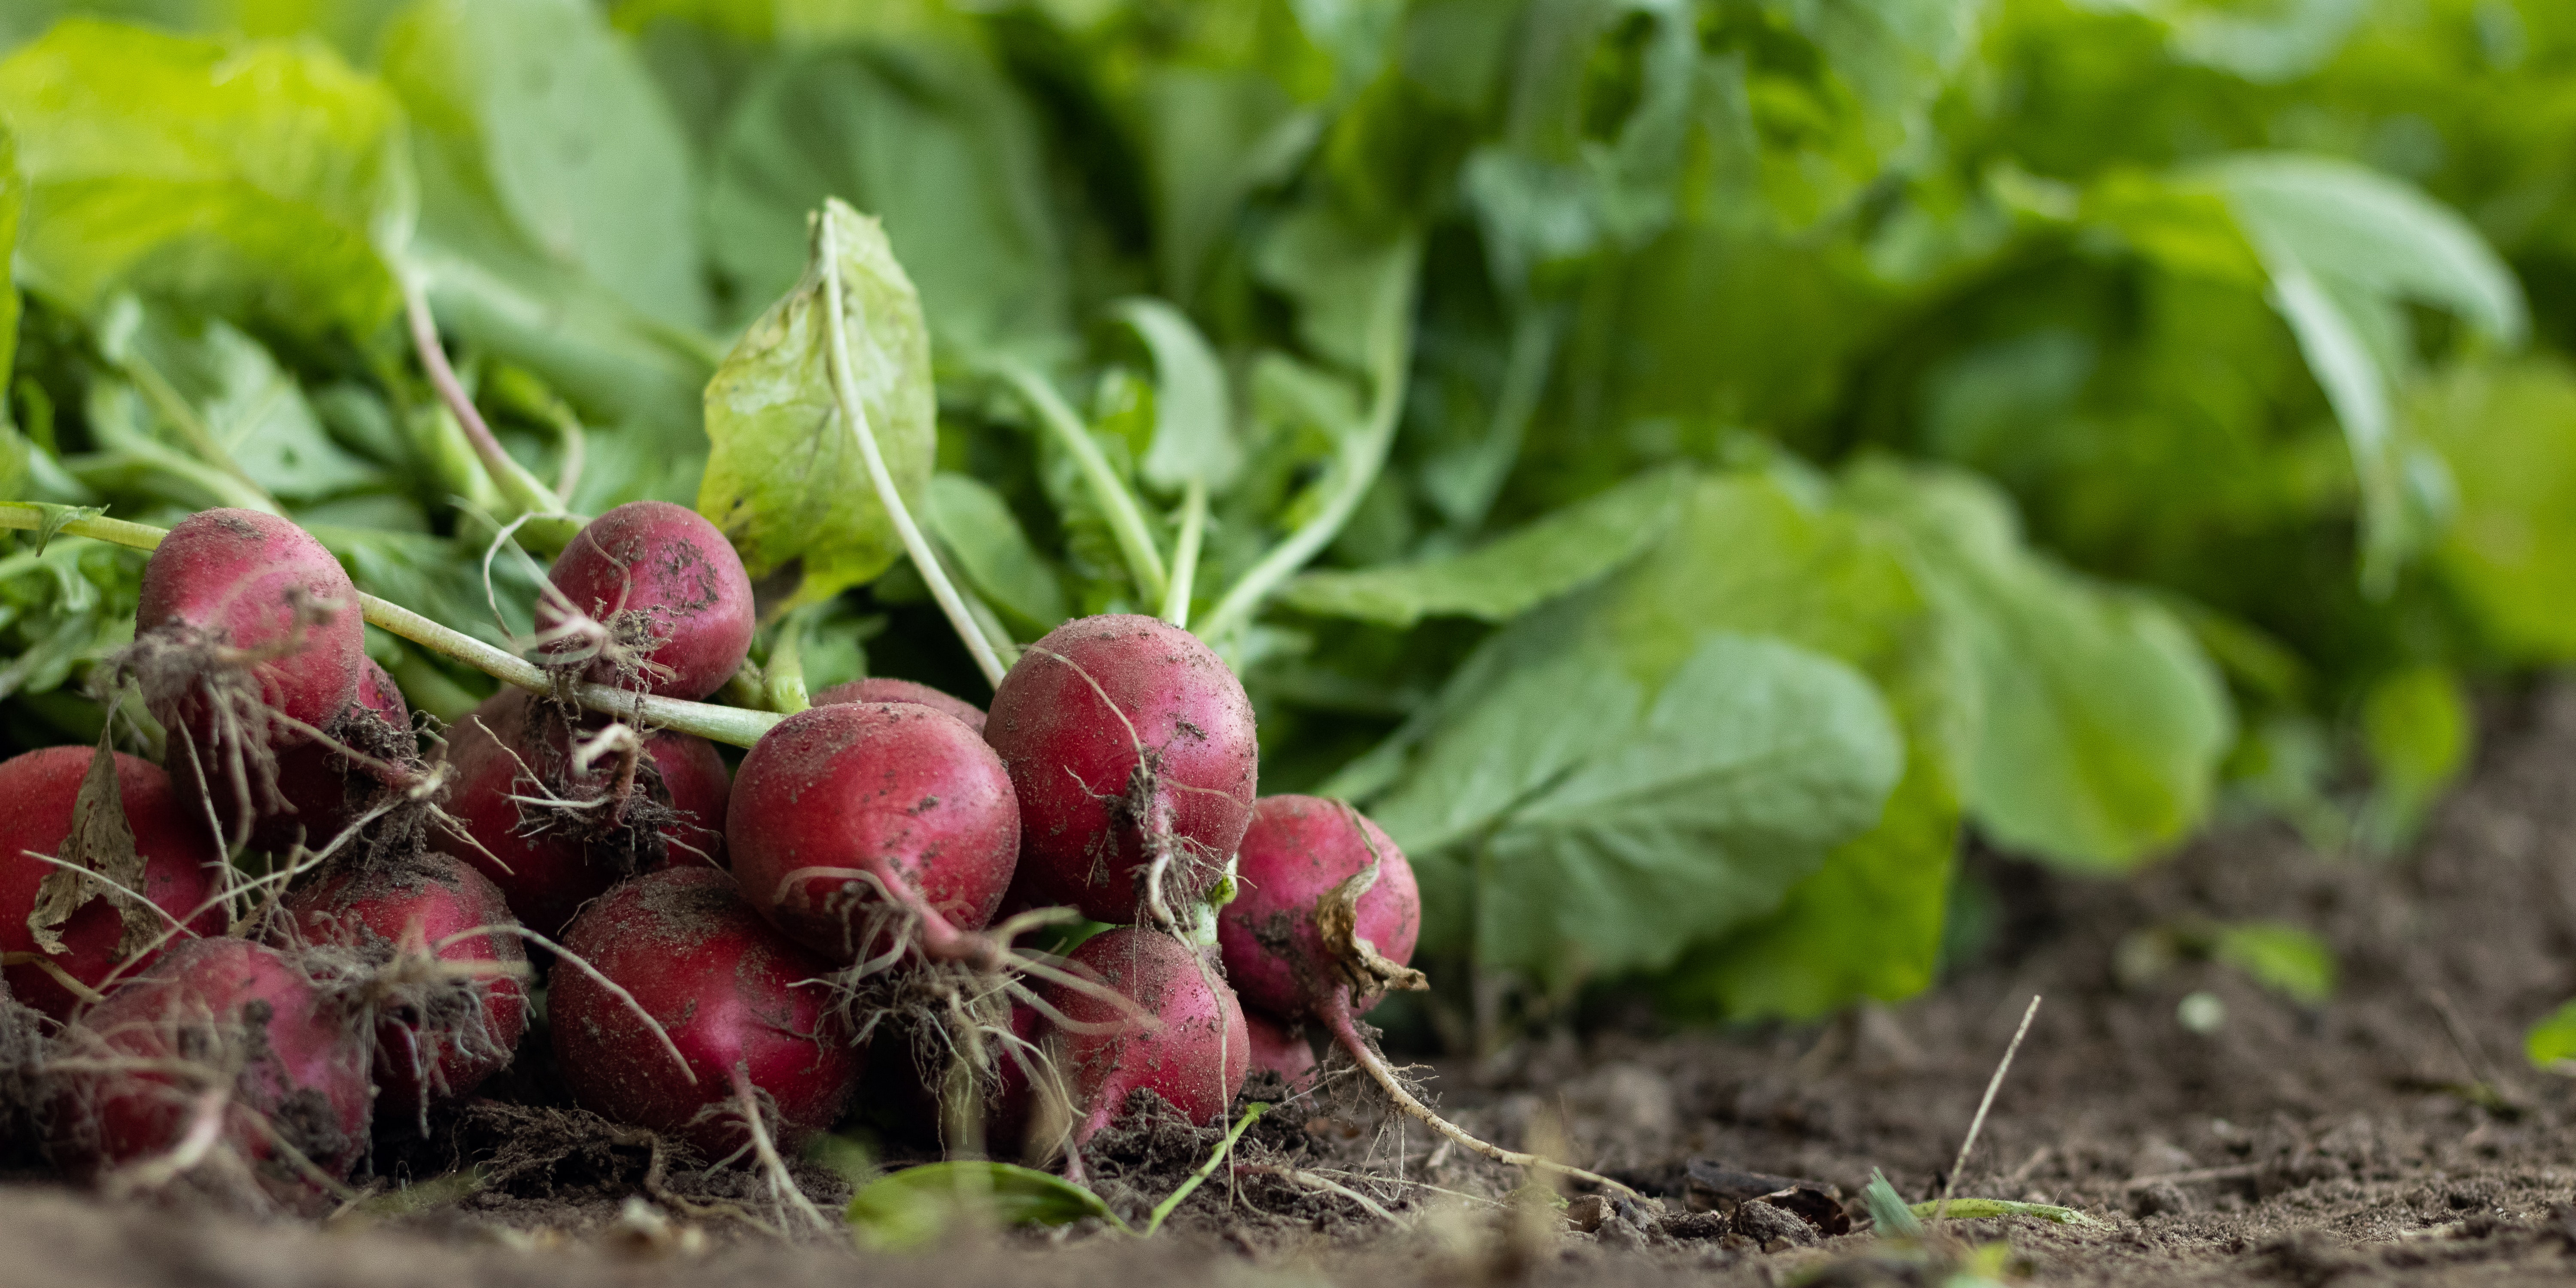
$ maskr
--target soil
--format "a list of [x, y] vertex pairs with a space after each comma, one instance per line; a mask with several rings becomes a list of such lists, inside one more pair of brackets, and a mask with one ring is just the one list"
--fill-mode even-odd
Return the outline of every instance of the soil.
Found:
[[[432, 1139], [379, 1140], [379, 1169], [420, 1184], [320, 1225], [100, 1199], [40, 1180], [7, 1185], [0, 1223], [0, 1279], [47, 1284], [295, 1285], [764, 1283], [1233, 1285], [1703, 1282], [1718, 1285], [1937, 1283], [1963, 1270], [1999, 1279], [2111, 1286], [2523, 1282], [2576, 1271], [2576, 1086], [2528, 1065], [2521, 1032], [2576, 989], [2576, 687], [2557, 686], [2491, 705], [2479, 764], [2402, 858], [2320, 856], [2276, 822], [2231, 825], [2127, 881], [2078, 880], [1989, 855], [1971, 855], [1969, 873], [1997, 897], [1996, 933], [1928, 996], [1817, 1025], [1704, 1036], [1613, 1031], [1530, 1040], [1490, 1061], [1417, 1070], [1472, 1129], [1593, 1165], [1658, 1197], [1647, 1206], [1576, 1194], [1568, 1207], [1382, 1110], [1347, 1064], [1328, 1063], [1325, 1086], [1272, 1109], [1153, 1241], [1109, 1233], [1096, 1218], [1041, 1233], [958, 1235], [927, 1256], [861, 1252], [798, 1225], [757, 1180], [666, 1151], [571, 1110], [478, 1106], [436, 1125]], [[1956, 1187], [1960, 1195], [2068, 1205], [2092, 1223], [2061, 1225], [2030, 1216], [1959, 1222], [1921, 1243], [1879, 1237], [1858, 1198], [1876, 1168], [1909, 1201], [1936, 1195], [1994, 1067], [2034, 993], [2045, 998]], [[2302, 1006], [2219, 961], [2141, 950], [2245, 919], [2290, 922], [2320, 935], [2340, 957], [2334, 999]], [[1209, 1159], [1216, 1137], [1147, 1106], [1090, 1152], [1094, 1185], [1131, 1221]], [[849, 1190], [831, 1168], [803, 1166], [798, 1177], [828, 1212]], [[505, 1075], [511, 1094], [547, 1099], [542, 1063]], [[458, 1161], [479, 1165], [483, 1189], [459, 1195]]]

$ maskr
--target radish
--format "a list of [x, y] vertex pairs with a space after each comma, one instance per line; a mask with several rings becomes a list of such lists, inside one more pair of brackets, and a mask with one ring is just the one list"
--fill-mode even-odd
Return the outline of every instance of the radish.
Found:
[[228, 839], [239, 845], [259, 820], [293, 808], [278, 792], [274, 755], [334, 726], [357, 696], [365, 653], [357, 593], [338, 561], [307, 533], [286, 519], [249, 510], [217, 509], [195, 514], [172, 528], [145, 564], [133, 644], [119, 659], [119, 669], [138, 678], [146, 705], [172, 734], [172, 763], [182, 789], [210, 801]]
[[554, 562], [548, 578], [562, 600], [549, 599], [555, 621], [543, 621], [548, 665], [578, 669], [591, 681], [694, 701], [715, 692], [743, 665], [755, 627], [753, 591], [740, 558], [714, 525], [686, 507], [648, 499], [620, 505], [587, 524]]
[[466, 934], [486, 927], [516, 927], [500, 890], [480, 873], [447, 855], [416, 851], [397, 860], [334, 864], [321, 879], [291, 895], [284, 904], [295, 945], [346, 949], [359, 963], [357, 986], [362, 1003], [375, 1017], [373, 1070], [382, 1109], [407, 1116], [423, 1115], [430, 1105], [463, 1097], [509, 1063], [528, 1025], [527, 954], [517, 937], [506, 933]]
[[1176, 927], [1188, 905], [1204, 900], [1222, 879], [1250, 817], [1258, 771], [1253, 710], [1232, 670], [1196, 637], [1163, 621], [1136, 615], [1103, 615], [1068, 621], [1028, 648], [995, 692], [986, 735], [1010, 771], [1021, 809], [1022, 859], [1036, 897], [1073, 906], [1095, 921]]
[[383, 789], [411, 786], [425, 770], [409, 708], [397, 686], [379, 664], [362, 656], [356, 698], [324, 732], [330, 741], [309, 740], [279, 749], [276, 758], [276, 787], [287, 809], [262, 817], [250, 836], [254, 847], [282, 854], [298, 841], [318, 850], [373, 806]]
[[[703, 739], [662, 731], [637, 738], [627, 726], [578, 727], [558, 708], [521, 690], [505, 688], [458, 724], [447, 751], [454, 782], [445, 807], [466, 835], [434, 835], [432, 844], [482, 872], [499, 887], [522, 924], [544, 935], [558, 936], [584, 904], [624, 878], [674, 864], [712, 865], [720, 861], [730, 782], [719, 754]], [[579, 753], [594, 746], [600, 755], [585, 768]]]
[[[548, 1000], [557, 1061], [579, 1103], [610, 1118], [684, 1140], [709, 1158], [724, 1158], [758, 1142], [740, 1106], [761, 1099], [775, 1119], [776, 1149], [790, 1152], [838, 1118], [861, 1074], [861, 1055], [831, 1016], [821, 990], [797, 987], [830, 968], [776, 932], [743, 901], [729, 875], [706, 868], [680, 868], [643, 876], [620, 886], [583, 913], [564, 946], [626, 992], [661, 1028], [659, 1035], [640, 1024], [626, 1002], [590, 974], [557, 968]], [[666, 1034], [681, 1061], [659, 1039]]]
[[964, 961], [987, 971], [1000, 965], [1003, 946], [982, 935], [1011, 883], [1021, 830], [1013, 782], [995, 752], [966, 725], [926, 704], [849, 703], [816, 706], [786, 718], [761, 739], [741, 764], [729, 806], [727, 852], [745, 898], [791, 939], [842, 964], [912, 947], [929, 961]]
[[1303, 1090], [1318, 1068], [1317, 1057], [1303, 1037], [1290, 1031], [1285, 1025], [1247, 1006], [1245, 1011], [1251, 1070], [1275, 1072], [1292, 1093]]
[[284, 1207], [309, 1210], [330, 1198], [322, 1183], [343, 1178], [366, 1150], [371, 1109], [366, 1035], [335, 994], [315, 982], [296, 961], [270, 948], [233, 938], [205, 938], [173, 945], [145, 974], [124, 984], [66, 1029], [49, 1068], [55, 1086], [49, 1151], [57, 1163], [82, 1176], [122, 1169], [123, 1180], [152, 1188], [205, 1165], [245, 1167], [260, 1190]]
[[1607, 1178], [1527, 1153], [1504, 1150], [1467, 1133], [1426, 1106], [1403, 1084], [1357, 1019], [1390, 989], [1427, 989], [1425, 977], [1408, 966], [1421, 921], [1419, 891], [1408, 861], [1382, 830], [1344, 802], [1285, 794], [1260, 800], [1238, 855], [1239, 896], [1218, 913], [1218, 937], [1228, 975], [1240, 981], [1248, 1001], [1286, 1019], [1316, 1019], [1402, 1109], [1465, 1148], [1512, 1165], [1558, 1171], [1634, 1198], [1637, 1191]]
[[1248, 1074], [1250, 1044], [1244, 1015], [1234, 993], [1206, 957], [1168, 933], [1137, 928], [1109, 930], [1085, 942], [1067, 958], [1115, 992], [1052, 986], [1047, 994], [1055, 1010], [1072, 1023], [1050, 1026], [1075, 1109], [1072, 1142], [1081, 1145], [1123, 1112], [1133, 1091], [1153, 1090], [1193, 1122], [1206, 1125], [1222, 1120]]
[[[16, 998], [58, 1021], [67, 1020], [83, 998], [36, 961], [44, 961], [87, 993], [148, 964], [176, 921], [187, 918], [190, 934], [220, 934], [226, 921], [216, 898], [223, 856], [162, 769], [134, 756], [79, 747], [50, 747], [0, 761], [0, 950], [25, 963], [5, 967], [6, 986]], [[36, 856], [81, 865], [151, 902], [153, 908], [141, 908], [123, 894]], [[91, 774], [101, 775], [86, 818], [81, 797]]]
[[983, 709], [932, 687], [907, 680], [883, 677], [871, 677], [828, 687], [814, 696], [811, 703], [816, 706], [855, 703], [900, 703], [927, 707], [957, 719], [980, 735], [985, 729], [988, 715]]

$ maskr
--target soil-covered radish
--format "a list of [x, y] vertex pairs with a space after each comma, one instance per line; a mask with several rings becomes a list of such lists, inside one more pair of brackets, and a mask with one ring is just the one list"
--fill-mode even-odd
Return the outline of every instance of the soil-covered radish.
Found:
[[339, 863], [285, 901], [294, 946], [345, 949], [355, 960], [352, 981], [359, 1005], [375, 1016], [373, 1069], [382, 1113], [410, 1117], [431, 1105], [463, 1097], [510, 1062], [528, 1025], [525, 947], [510, 933], [465, 934], [479, 928], [516, 926], [499, 889], [480, 873], [446, 855], [415, 850], [398, 858]]
[[1247, 1006], [1245, 1012], [1252, 1071], [1273, 1071], [1292, 1092], [1302, 1089], [1318, 1067], [1318, 1061], [1311, 1046], [1281, 1022]]
[[928, 959], [997, 966], [999, 947], [978, 934], [990, 921], [1012, 880], [1021, 827], [1013, 783], [995, 752], [966, 725], [926, 704], [858, 703], [819, 705], [789, 717], [761, 738], [739, 767], [728, 812], [727, 852], [745, 898], [790, 938], [843, 964], [914, 946]]
[[1249, 1071], [1250, 1041], [1242, 1008], [1214, 962], [1168, 933], [1138, 928], [1110, 930], [1085, 941], [1067, 960], [1116, 994], [1056, 985], [1049, 989], [1050, 1002], [1074, 1026], [1050, 1025], [1074, 1108], [1072, 1141], [1079, 1145], [1114, 1120], [1136, 1090], [1152, 1090], [1196, 1123], [1212, 1124], [1224, 1116]]
[[[97, 792], [92, 799], [119, 804], [131, 845], [115, 843], [116, 818], [81, 818], [81, 790], [98, 753], [86, 747], [50, 747], [0, 761], [0, 952], [32, 955], [24, 964], [5, 967], [6, 986], [18, 1000], [58, 1020], [68, 1019], [81, 999], [31, 958], [38, 956], [84, 987], [95, 989], [114, 972], [122, 979], [144, 966], [175, 918], [191, 918], [190, 931], [211, 936], [224, 929], [223, 909], [210, 906], [223, 859], [200, 817], [192, 817], [166, 772], [134, 756], [111, 752], [115, 793]], [[82, 864], [151, 901], [160, 911], [134, 907], [122, 894], [35, 856]], [[60, 948], [49, 952], [40, 933]], [[89, 840], [74, 842], [76, 830]]]
[[884, 677], [871, 677], [828, 687], [811, 698], [814, 706], [857, 703], [896, 703], [918, 705], [950, 715], [981, 735], [987, 723], [986, 710], [937, 689], [913, 681]]
[[1258, 776], [1253, 710], [1232, 670], [1197, 638], [1156, 618], [1105, 614], [1065, 623], [1028, 648], [995, 693], [985, 734], [1011, 773], [1021, 808], [1022, 856], [1034, 897], [1073, 906], [1095, 921], [1174, 925], [1220, 881], [1250, 818]]
[[408, 704], [390, 676], [374, 660], [362, 658], [355, 699], [324, 732], [331, 741], [307, 740], [278, 750], [276, 760], [276, 786], [286, 808], [263, 816], [252, 834], [252, 845], [277, 854], [299, 839], [310, 849], [322, 849], [378, 801], [384, 789], [408, 787], [424, 768]]
[[709, 1159], [723, 1159], [751, 1143], [741, 1104], [753, 1088], [766, 1104], [778, 1150], [789, 1153], [838, 1118], [861, 1074], [861, 1056], [832, 1017], [821, 990], [797, 986], [827, 972], [830, 966], [780, 935], [742, 900], [730, 875], [706, 868], [680, 868], [640, 877], [613, 890], [581, 915], [564, 946], [624, 990], [663, 1030], [685, 1060], [686, 1071], [630, 1006], [588, 973], [559, 966], [553, 975], [548, 1004], [555, 1051], [565, 1079], [582, 1105], [613, 1119], [684, 1140]]
[[596, 720], [579, 722], [551, 703], [506, 687], [452, 729], [448, 754], [453, 776], [445, 808], [471, 838], [437, 835], [432, 843], [478, 870], [500, 888], [521, 923], [540, 934], [557, 937], [584, 904], [627, 877], [673, 865], [720, 864], [730, 779], [713, 746], [696, 737], [662, 731], [643, 736], [639, 747], [603, 747], [586, 768], [577, 761], [581, 747], [601, 737]]
[[567, 630], [564, 622], [540, 623], [556, 636], [545, 657], [552, 665], [580, 668], [584, 677], [596, 682], [680, 699], [699, 700], [723, 686], [745, 660], [755, 628], [753, 593], [741, 559], [714, 525], [684, 506], [647, 499], [618, 506], [586, 525], [554, 562], [549, 579], [575, 612], [598, 629]]
[[1327, 997], [1342, 995], [1357, 1014], [1372, 1008], [1391, 984], [1410, 983], [1409, 961], [1419, 934], [1421, 896], [1405, 856], [1376, 824], [1341, 802], [1303, 795], [1278, 795], [1260, 799], [1237, 854], [1238, 895], [1219, 912], [1218, 935], [1228, 977], [1248, 1006], [1290, 1019], [1319, 1015]]
[[1288, 1020], [1314, 1019], [1401, 1108], [1459, 1145], [1508, 1164], [1559, 1172], [1634, 1197], [1637, 1191], [1619, 1182], [1527, 1153], [1505, 1150], [1473, 1136], [1428, 1108], [1400, 1079], [1357, 1018], [1391, 989], [1426, 989], [1428, 981], [1407, 965], [1418, 938], [1421, 898], [1408, 860], [1380, 828], [1346, 803], [1321, 798], [1285, 794], [1260, 801], [1237, 858], [1238, 896], [1219, 912], [1218, 936], [1226, 969], [1252, 1004]]
[[277, 790], [276, 752], [306, 743], [312, 731], [331, 732], [357, 698], [364, 665], [363, 628], [356, 590], [340, 564], [317, 540], [288, 520], [249, 510], [213, 509], [192, 516], [173, 527], [145, 564], [134, 641], [119, 665], [139, 680], [146, 705], [171, 733], [170, 765], [184, 792], [203, 788], [230, 836], [293, 807]]
[[270, 948], [233, 938], [206, 938], [177, 943], [139, 977], [126, 982], [65, 1030], [52, 1063], [51, 1156], [68, 1171], [83, 1177], [125, 1168], [129, 1179], [151, 1185], [190, 1175], [211, 1193], [239, 1199], [237, 1182], [248, 1181], [281, 1206], [308, 1211], [330, 1200], [312, 1173], [342, 1179], [366, 1149], [371, 1110], [365, 1025], [294, 959]]

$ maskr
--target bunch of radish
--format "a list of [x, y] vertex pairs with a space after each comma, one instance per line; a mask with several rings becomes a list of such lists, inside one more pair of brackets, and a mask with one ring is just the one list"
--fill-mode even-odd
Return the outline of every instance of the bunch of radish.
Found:
[[[1305, 1025], [1341, 1045], [1407, 1109], [1499, 1158], [1422, 1107], [1396, 1080], [1357, 1019], [1389, 989], [1423, 986], [1408, 965], [1421, 913], [1411, 868], [1386, 835], [1344, 803], [1296, 795], [1260, 799], [1253, 709], [1232, 670], [1193, 634], [1153, 618], [1112, 614], [1067, 622], [1024, 651], [984, 709], [919, 684], [877, 677], [834, 687], [766, 729], [731, 774], [712, 744], [648, 719], [714, 693], [745, 667], [755, 624], [750, 580], [721, 532], [686, 508], [639, 501], [593, 520], [554, 563], [528, 649], [538, 666], [471, 712], [425, 757], [401, 692], [363, 653], [356, 587], [310, 535], [269, 514], [209, 510], [173, 528], [147, 565], [136, 644], [111, 669], [168, 731], [168, 769], [107, 749], [50, 748], [0, 764], [0, 942], [10, 993], [45, 1017], [51, 1149], [66, 1168], [143, 1186], [236, 1173], [269, 1202], [301, 1210], [327, 1202], [365, 1154], [374, 1120], [418, 1125], [511, 1062], [540, 991], [562, 1080], [580, 1105], [720, 1161], [751, 1160], [786, 1185], [783, 1158], [842, 1118], [867, 1067], [917, 1075], [917, 1101], [958, 1147], [1009, 1141], [1080, 1171], [1082, 1147], [1149, 1091], [1201, 1124], [1219, 1121], [1256, 1067], [1303, 1087], [1317, 1069]], [[1109, 925], [1060, 956], [1016, 943], [1030, 928], [1077, 921]], [[266, 876], [234, 858], [268, 852]]]

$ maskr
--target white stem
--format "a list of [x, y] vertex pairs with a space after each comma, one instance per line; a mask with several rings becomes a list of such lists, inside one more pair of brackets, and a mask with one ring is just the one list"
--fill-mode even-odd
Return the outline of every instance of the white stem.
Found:
[[900, 496], [866, 416], [856, 388], [848, 352], [835, 225], [827, 212], [821, 224], [821, 258], [827, 307], [828, 361], [837, 402], [860, 448], [876, 491], [922, 578], [991, 686], [998, 687], [1006, 671], [940, 564]]
[[1194, 576], [1199, 559], [1207, 511], [1207, 489], [1203, 480], [1192, 479], [1186, 487], [1169, 588], [1161, 616], [1175, 627], [1187, 629], [1194, 586]]

